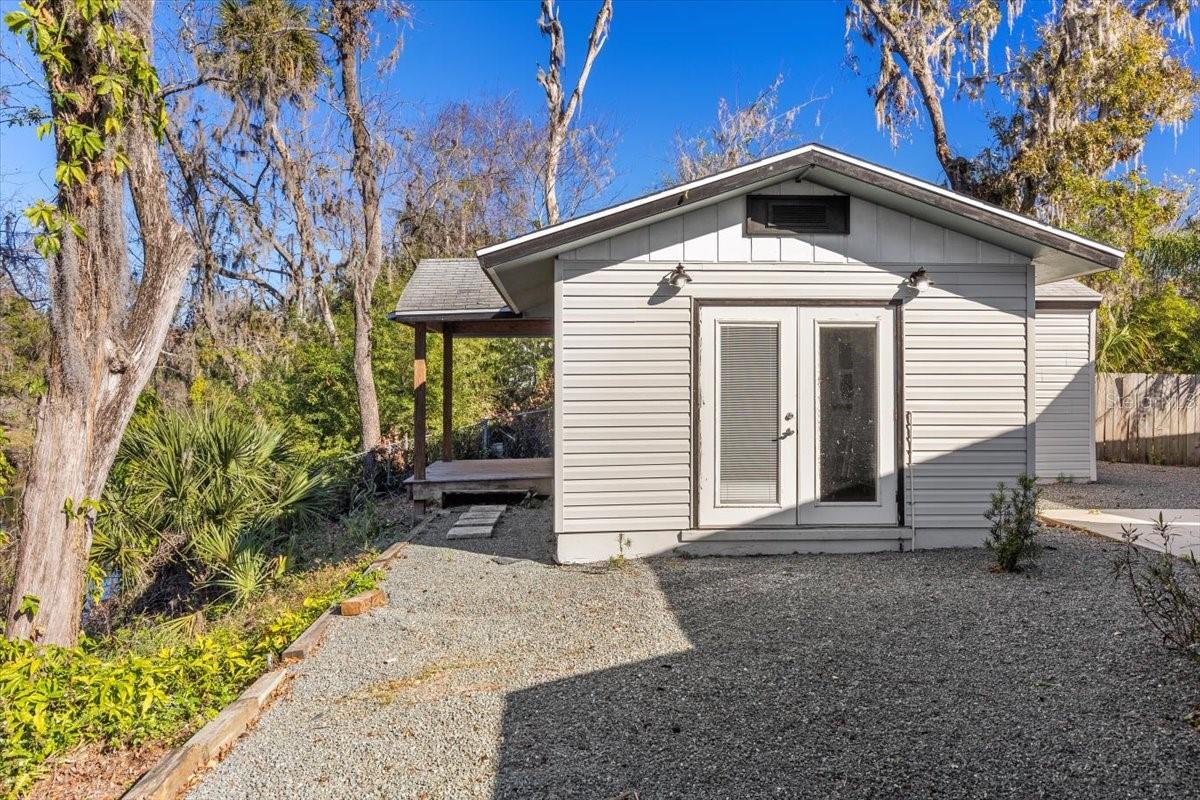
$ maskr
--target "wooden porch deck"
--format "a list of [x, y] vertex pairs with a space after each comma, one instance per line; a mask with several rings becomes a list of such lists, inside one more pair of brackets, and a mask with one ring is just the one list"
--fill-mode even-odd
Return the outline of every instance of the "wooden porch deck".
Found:
[[553, 490], [554, 459], [550, 458], [530, 458], [526, 459], [499, 459], [436, 461], [427, 466], [424, 479], [419, 481], [411, 477], [404, 482], [410, 487], [414, 501], [440, 501], [444, 493], [472, 492], [479, 493], [519, 491], [530, 491], [548, 496]]

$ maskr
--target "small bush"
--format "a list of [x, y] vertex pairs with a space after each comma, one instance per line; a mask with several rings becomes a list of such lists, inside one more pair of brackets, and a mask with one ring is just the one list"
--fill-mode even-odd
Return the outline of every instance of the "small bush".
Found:
[[349, 541], [361, 547], [373, 546], [379, 542], [380, 538], [390, 527], [380, 510], [379, 503], [372, 491], [353, 491], [350, 501], [350, 509], [341, 519], [342, 535]]
[[158, 412], [131, 426], [123, 438], [104, 497], [104, 512], [98, 516], [91, 557], [100, 576], [117, 575], [123, 592], [136, 595], [155, 582], [182, 572], [182, 580], [165, 580], [166, 594], [194, 599], [199, 589], [215, 589], [233, 602], [243, 604], [270, 586], [281, 562], [275, 558], [291, 535], [322, 522], [331, 504], [328, 477], [297, 452], [294, 440], [283, 427], [236, 415], [225, 406], [210, 406], [194, 410]]
[[991, 522], [990, 536], [985, 544], [995, 557], [997, 570], [1005, 572], [1020, 571], [1023, 562], [1033, 562], [1040, 553], [1040, 546], [1036, 541], [1037, 526], [1036, 509], [1040, 492], [1033, 477], [1023, 473], [1018, 479], [1018, 485], [1010, 490], [1002, 481], [991, 497], [991, 504], [984, 516]]
[[618, 553], [608, 558], [608, 566], [612, 569], [623, 569], [627, 567], [629, 562], [626, 555], [626, 549], [630, 543], [629, 538], [624, 534], [618, 534]]
[[1143, 614], [1161, 636], [1166, 646], [1200, 663], [1200, 560], [1191, 553], [1178, 557], [1169, 553], [1171, 537], [1169, 526], [1160, 513], [1153, 529], [1154, 544], [1162, 547], [1161, 551], [1144, 548], [1137, 543], [1142, 535], [1133, 527], [1123, 526], [1123, 545], [1114, 562], [1114, 573], [1126, 579]]

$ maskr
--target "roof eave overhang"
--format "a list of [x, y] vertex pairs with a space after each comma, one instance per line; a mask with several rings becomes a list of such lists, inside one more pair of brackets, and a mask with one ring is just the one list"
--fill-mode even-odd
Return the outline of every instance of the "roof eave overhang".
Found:
[[516, 303], [510, 293], [499, 279], [493, 268], [480, 261], [480, 267], [485, 275], [504, 301], [509, 309], [514, 309], [520, 311], [521, 307]]
[[1041, 299], [1036, 299], [1035, 304], [1038, 309], [1072, 309], [1076, 310], [1085, 309], [1094, 309], [1099, 307], [1102, 302], [1100, 298], [1088, 299], [1090, 298], [1045, 298]]
[[760, 162], [752, 168], [732, 171], [651, 195], [477, 251], [476, 255], [483, 267], [491, 274], [499, 266], [517, 266], [581, 244], [586, 240], [614, 235], [649, 222], [656, 218], [677, 215], [686, 210], [789, 178], [800, 179], [811, 169], [812, 164], [799, 153], [793, 156]]
[[1119, 267], [1125, 253], [1004, 209], [927, 183], [880, 166], [815, 145], [807, 145], [799, 149], [714, 176], [660, 192], [479, 250], [476, 257], [506, 302], [510, 299], [495, 272], [500, 266], [515, 267], [665, 217], [791, 177], [800, 178], [811, 172], [813, 181], [824, 184], [823, 177], [837, 176], [870, 187], [873, 192], [888, 192], [946, 213], [954, 214], [1009, 237], [1030, 241], [1032, 250], [1042, 249], [1067, 257], [1072, 266], [1056, 269], [1039, 282], [1068, 278]]
[[458, 309], [438, 310], [428, 309], [405, 311], [393, 311], [387, 316], [391, 320], [410, 324], [420, 322], [461, 321], [488, 319], [508, 319], [519, 318], [519, 315], [512, 312], [507, 308], [497, 309]]

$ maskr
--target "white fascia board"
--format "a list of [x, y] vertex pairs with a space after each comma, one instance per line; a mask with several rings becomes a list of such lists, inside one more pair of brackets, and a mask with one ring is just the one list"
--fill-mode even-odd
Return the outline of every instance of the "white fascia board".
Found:
[[[480, 249], [476, 255], [482, 256], [526, 242], [533, 242], [550, 234], [560, 232], [668, 197], [686, 193], [716, 181], [721, 180], [809, 152], [818, 151], [834, 159], [970, 206], [1030, 229], [1053, 234], [1119, 258], [1125, 256], [1123, 251], [1003, 208], [849, 155], [815, 144], [806, 145], [720, 173], [644, 196], [589, 214]], [[752, 191], [759, 186], [777, 183], [788, 178], [786, 173], [758, 183], [740, 186], [700, 204], [682, 206], [678, 209], [642, 219], [628, 225], [525, 256], [505, 263], [514, 266], [558, 252], [582, 246], [592, 241], [616, 235], [624, 231], [718, 202], [725, 198]]]
[[[798, 148], [684, 184], [675, 186], [579, 217], [477, 250], [477, 255], [485, 255], [510, 246], [538, 239], [552, 232], [562, 231], [666, 197], [688, 192], [713, 182], [796, 156], [814, 149], [815, 145], [805, 145]], [[648, 224], [651, 220], [640, 220], [638, 224]], [[729, 194], [736, 194], [746, 189], [740, 188]], [[689, 206], [680, 210], [689, 210], [696, 206]], [[579, 243], [573, 243], [571, 247], [576, 247]], [[771, 181], [778, 181], [778, 176]], [[615, 235], [610, 232], [605, 235]]]

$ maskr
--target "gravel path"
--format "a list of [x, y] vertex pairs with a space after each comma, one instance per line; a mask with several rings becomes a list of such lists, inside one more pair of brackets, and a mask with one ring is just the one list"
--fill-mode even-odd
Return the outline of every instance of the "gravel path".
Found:
[[1200, 508], [1200, 467], [1161, 466], [1107, 462], [1097, 462], [1097, 483], [1058, 483], [1046, 485], [1041, 502], [1048, 508], [1172, 508]]
[[[1016, 576], [991, 574], [985, 551], [718, 559], [656, 559], [619, 568], [550, 567], [548, 508], [506, 513], [496, 539], [448, 544], [441, 536], [446, 520], [431, 528], [396, 561], [386, 582], [391, 604], [364, 617], [337, 619], [323, 648], [299, 668], [291, 690], [190, 794], [192, 800], [251, 798], [640, 798], [1200, 798], [1200, 734], [1183, 719], [1200, 701], [1200, 670], [1161, 649], [1107, 566], [1113, 544], [1071, 534], [1051, 532], [1039, 570]], [[491, 555], [497, 551], [541, 560], [498, 564]]]

